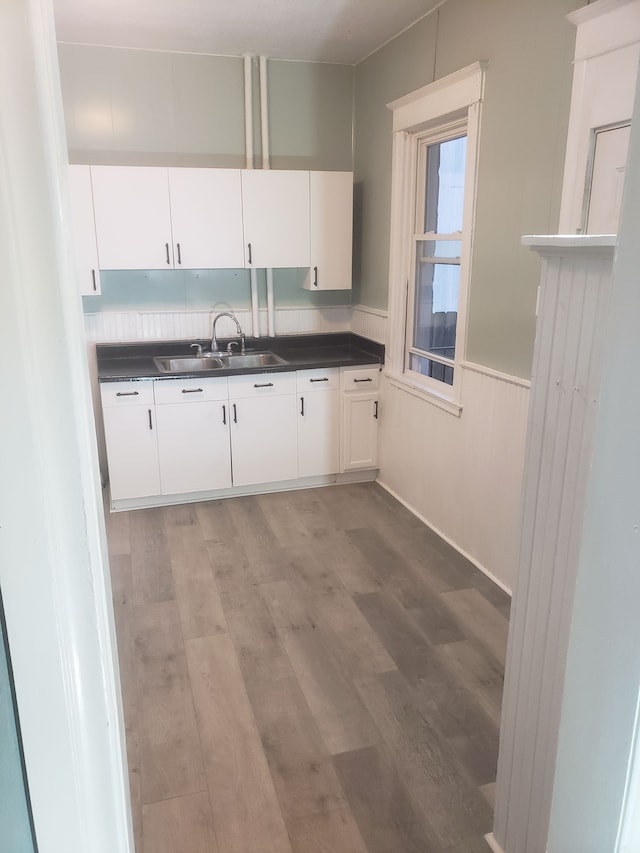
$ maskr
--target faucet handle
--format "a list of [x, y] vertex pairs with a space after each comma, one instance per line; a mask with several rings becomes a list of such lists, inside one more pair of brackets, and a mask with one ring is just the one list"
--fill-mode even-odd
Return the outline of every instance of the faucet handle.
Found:
[[236, 341], [230, 341], [227, 345], [226, 350], [228, 354], [233, 354], [233, 347], [238, 347], [238, 342]]
[[201, 344], [197, 343], [194, 343], [190, 345], [190, 347], [195, 350], [195, 357], [202, 357], [203, 352], [203, 348]]

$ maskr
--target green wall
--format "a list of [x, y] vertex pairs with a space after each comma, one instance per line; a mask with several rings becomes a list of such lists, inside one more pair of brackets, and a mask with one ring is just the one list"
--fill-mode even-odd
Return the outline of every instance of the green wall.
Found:
[[524, 233], [554, 233], [557, 228], [570, 95], [575, 29], [564, 16], [583, 3], [570, 0], [451, 0], [357, 66], [355, 88], [355, 171], [359, 214], [357, 228], [358, 259], [355, 264], [354, 301], [383, 309], [387, 306], [388, 283], [391, 168], [391, 113], [384, 104], [478, 60], [489, 60], [482, 122], [476, 217], [466, 359], [518, 376], [529, 378], [535, 329], [535, 306], [540, 262], [519, 245]]
[[[243, 58], [195, 55], [64, 44], [58, 46], [69, 156], [72, 163], [230, 167], [245, 167], [244, 66]], [[351, 66], [269, 60], [268, 64], [269, 128], [272, 168], [284, 169], [352, 170], [353, 166], [353, 70]], [[102, 296], [84, 298], [84, 311], [208, 308], [220, 302], [239, 310], [249, 305], [249, 273], [244, 270], [113, 272], [102, 274]], [[274, 277], [275, 305], [338, 305], [350, 302], [350, 294], [343, 291], [314, 294], [299, 288], [305, 274], [300, 270], [275, 270]], [[253, 60], [255, 166], [261, 166], [258, 68]], [[265, 304], [264, 272], [259, 273], [261, 304]]]

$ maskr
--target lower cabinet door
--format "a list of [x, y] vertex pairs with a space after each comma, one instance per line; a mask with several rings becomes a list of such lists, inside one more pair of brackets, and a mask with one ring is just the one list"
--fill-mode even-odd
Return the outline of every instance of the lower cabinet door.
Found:
[[169, 495], [229, 488], [232, 483], [229, 426], [229, 404], [225, 401], [204, 401], [191, 403], [164, 404], [156, 406], [159, 463], [162, 494]]
[[342, 429], [342, 471], [377, 468], [378, 404], [377, 394], [344, 393], [343, 398]]
[[121, 407], [103, 408], [103, 414], [111, 496], [112, 500], [152, 496], [160, 494], [160, 481], [157, 438], [154, 410], [153, 406], [139, 405], [130, 405]]
[[340, 390], [334, 390], [300, 394], [298, 398], [298, 477], [310, 477], [338, 473], [340, 465]]
[[292, 395], [241, 398], [231, 401], [231, 426], [234, 486], [239, 486], [296, 479], [298, 475], [296, 396]]

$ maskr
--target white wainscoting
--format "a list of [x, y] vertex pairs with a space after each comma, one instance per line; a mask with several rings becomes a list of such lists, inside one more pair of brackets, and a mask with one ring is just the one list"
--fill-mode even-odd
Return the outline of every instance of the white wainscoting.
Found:
[[[150, 311], [104, 312], [85, 315], [85, 328], [87, 341], [95, 343], [158, 340], [172, 340], [206, 338], [210, 337], [212, 324], [216, 311]], [[281, 335], [304, 333], [350, 331], [352, 306], [278, 308], [275, 313], [275, 332]], [[253, 335], [250, 310], [234, 311], [247, 335]], [[224, 317], [217, 328], [221, 337], [235, 335], [235, 324]], [[264, 337], [267, 333], [267, 309], [259, 311], [260, 334]]]
[[351, 328], [352, 332], [374, 341], [385, 344], [387, 343], [387, 312], [382, 310], [360, 305], [355, 305], [352, 307]]
[[518, 561], [523, 466], [529, 399], [529, 382], [468, 364], [463, 367], [463, 412], [458, 418], [383, 378], [380, 415], [381, 429], [379, 482], [476, 565], [509, 592], [513, 589]]

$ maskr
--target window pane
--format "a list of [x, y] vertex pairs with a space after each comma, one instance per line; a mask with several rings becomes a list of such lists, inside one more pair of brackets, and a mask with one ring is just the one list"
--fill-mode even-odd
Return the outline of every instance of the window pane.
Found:
[[424, 233], [428, 232], [445, 234], [462, 231], [464, 184], [466, 153], [466, 135], [454, 139], [426, 146], [426, 173]]
[[418, 260], [416, 266], [416, 285], [414, 310], [413, 347], [452, 359], [455, 355], [460, 269], [457, 264], [445, 264], [431, 263], [421, 260], [422, 244], [418, 243]]
[[420, 261], [426, 258], [451, 259], [455, 259], [459, 261], [461, 249], [461, 241], [457, 240], [446, 240], [430, 241], [422, 240], [418, 242], [419, 249], [418, 260]]
[[449, 385], [453, 385], [454, 369], [452, 366], [442, 364], [421, 356], [410, 354], [409, 359], [409, 369]]

